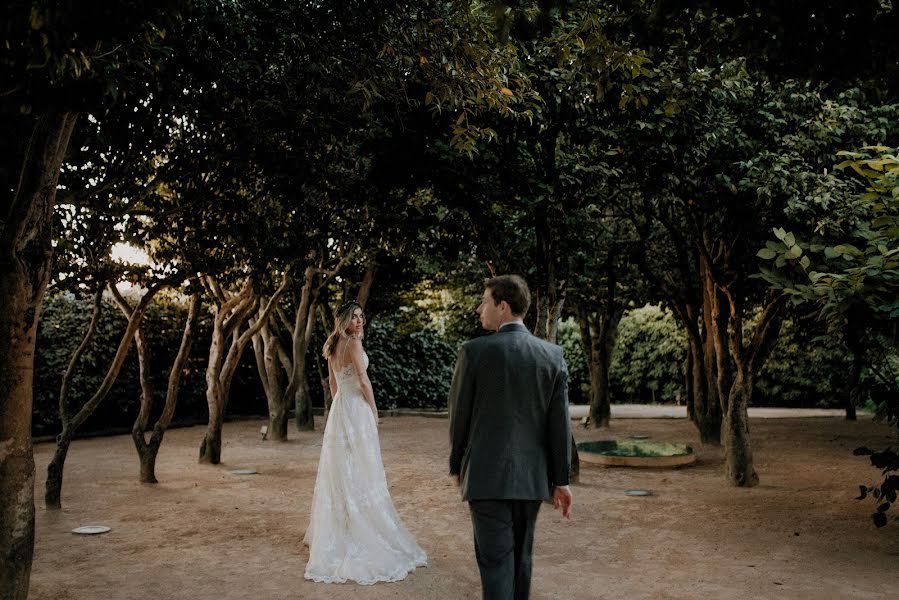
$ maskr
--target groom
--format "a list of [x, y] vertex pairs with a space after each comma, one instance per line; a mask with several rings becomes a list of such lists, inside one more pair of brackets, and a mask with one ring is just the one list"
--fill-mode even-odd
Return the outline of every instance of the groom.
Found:
[[531, 302], [528, 286], [520, 276], [504, 275], [487, 280], [478, 312], [482, 326], [497, 333], [469, 341], [460, 348], [449, 397], [451, 454], [449, 471], [469, 505], [474, 533], [475, 551], [481, 577], [484, 600], [527, 599], [529, 595], [535, 523], [541, 502], [550, 498], [566, 519], [570, 517], [572, 497], [568, 484], [570, 461], [570, 426], [567, 397], [568, 374], [561, 348], [534, 337], [521, 322]]

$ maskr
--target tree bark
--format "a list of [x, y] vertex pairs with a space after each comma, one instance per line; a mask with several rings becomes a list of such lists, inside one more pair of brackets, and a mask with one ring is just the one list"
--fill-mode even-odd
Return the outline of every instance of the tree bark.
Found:
[[[331, 406], [332, 398], [330, 388], [329, 374], [326, 370], [322, 368], [322, 360], [316, 360], [316, 364], [323, 395], [323, 400], [324, 412], [323, 419], [326, 424]], [[333, 323], [329, 323], [328, 314], [330, 314], [330, 310], [326, 310], [325, 306], [320, 302], [317, 307], [320, 323], [324, 332], [330, 332], [333, 328]]]
[[619, 325], [624, 311], [616, 305], [614, 298], [614, 279], [611, 279], [609, 292], [599, 311], [591, 314], [582, 305], [577, 308], [577, 316], [581, 332], [582, 342], [584, 346], [590, 375], [591, 393], [589, 416], [589, 424], [595, 428], [609, 426], [611, 411], [611, 391], [609, 377], [609, 372]]
[[206, 278], [207, 285], [217, 302], [217, 308], [213, 323], [213, 330], [206, 373], [208, 421], [206, 431], [200, 447], [199, 462], [204, 463], [219, 464], [221, 454], [221, 434], [223, 422], [224, 396], [221, 378], [222, 364], [225, 357], [225, 342], [231, 335], [232, 329], [240, 325], [248, 313], [254, 298], [249, 281], [240, 292], [227, 299], [213, 278]]
[[[141, 390], [140, 407], [138, 415], [132, 427], [132, 438], [138, 454], [141, 467], [140, 478], [141, 483], [156, 483], [155, 477], [146, 470], [150, 467], [146, 463], [147, 446], [144, 436], [144, 432], [147, 426], [152, 405], [152, 397], [153, 393], [150, 375], [150, 348], [142, 333], [140, 325], [135, 332], [134, 342], [138, 357], [139, 375]], [[130, 319], [134, 311], [115, 286], [111, 286], [110, 290], [118, 307], [126, 319]], [[149, 482], [148, 477], [153, 477]]]
[[[143, 372], [149, 373], [149, 355], [147, 351], [143, 352], [144, 360], [147, 364], [141, 367], [142, 379], [142, 402], [140, 412], [132, 429], [132, 436], [139, 457], [140, 467], [139, 482], [154, 484], [158, 482], [155, 473], [156, 460], [165, 432], [170, 424], [176, 408], [181, 377], [190, 352], [196, 329], [202, 297], [200, 292], [194, 292], [190, 297], [189, 308], [181, 343], [170, 373], [167, 387], [166, 400], [161, 414], [154, 426], [148, 442], [145, 435], [147, 429], [151, 404], [148, 400], [150, 391], [149, 380], [145, 386], [143, 380]], [[142, 341], [136, 343], [140, 354]]]
[[748, 418], [748, 402], [752, 389], [752, 384], [743, 379], [744, 373], [739, 370], [732, 386], [728, 403], [730, 407], [727, 413], [724, 441], [726, 468], [726, 477], [732, 485], [742, 487], [753, 487], [759, 483], [759, 477], [754, 468], [753, 455], [750, 442]]
[[843, 327], [843, 339], [852, 356], [849, 378], [849, 392], [845, 399], [846, 421], [857, 421], [856, 407], [864, 403], [864, 388], [861, 381], [861, 377], [865, 360], [865, 349], [861, 334], [863, 327], [861, 323], [861, 318], [857, 315], [855, 307], [850, 307], [846, 313], [846, 321]]
[[115, 382], [129, 351], [132, 341], [154, 296], [165, 284], [157, 283], [149, 288], [132, 312], [112, 362], [101, 385], [88, 402], [70, 419], [63, 415], [62, 431], [57, 437], [57, 448], [48, 467], [45, 489], [45, 508], [50, 509], [60, 509], [64, 467], [68, 449], [75, 432], [93, 413], [106, 396]]
[[268, 433], [270, 438], [275, 441], [287, 441], [288, 405], [283, 402], [286, 375], [292, 367], [281, 342], [281, 332], [276, 319], [270, 319], [253, 338], [253, 345], [257, 367], [266, 397], [269, 411], [269, 424]]
[[690, 368], [685, 374], [687, 397], [687, 407], [688, 415], [699, 431], [701, 444], [720, 445], [721, 436], [721, 423], [720, 402], [712, 402], [708, 400], [709, 380], [706, 369], [705, 342], [702, 331], [699, 327], [699, 318], [695, 304], [673, 304], [675, 313], [685, 328], [687, 335], [687, 357], [684, 363]]
[[202, 296], [201, 292], [194, 292], [191, 297], [188, 315], [180, 346], [170, 373], [167, 388], [166, 401], [162, 412], [154, 427], [150, 439], [146, 444], [146, 451], [140, 456], [141, 464], [140, 481], [148, 483], [156, 483], [155, 469], [156, 459], [165, 433], [172, 420], [177, 403], [181, 378], [188, 359], [199, 319]]
[[766, 305], [754, 329], [748, 348], [744, 348], [742, 326], [741, 309], [727, 285], [720, 288], [728, 300], [729, 308], [728, 340], [735, 367], [735, 376], [730, 390], [724, 430], [726, 471], [726, 478], [733, 486], [750, 487], [758, 485], [759, 477], [754, 467], [748, 420], [748, 405], [752, 395], [756, 373], [762, 367], [779, 332], [786, 295], [774, 295]]
[[24, 600], [28, 594], [34, 542], [34, 484], [35, 474], [31, 436], [34, 351], [38, 318], [50, 275], [52, 254], [51, 229], [59, 173], [77, 117], [74, 113], [50, 113], [38, 117], [24, 155], [17, 187], [10, 200], [5, 189], [0, 198], [0, 341], [0, 597], [4, 600]]
[[297, 304], [292, 332], [292, 350], [293, 362], [288, 385], [284, 393], [282, 402], [285, 406], [292, 402], [295, 407], [295, 424], [297, 431], [314, 430], [314, 422], [308, 386], [305, 376], [306, 354], [314, 328], [315, 315], [314, 310], [315, 297], [318, 291], [315, 287], [315, 278], [320, 271], [312, 266], [305, 268], [303, 284]]
[[724, 356], [723, 331], [718, 329], [721, 322], [720, 295], [709, 264], [704, 255], [699, 256], [699, 274], [702, 286], [702, 357], [703, 381], [705, 389], [702, 399], [702, 409], [696, 420], [702, 443], [716, 445], [721, 444], [721, 431], [723, 415], [722, 406], [727, 403], [726, 392], [721, 387], [727, 374], [719, 372], [719, 367], [724, 367]]
[[[213, 278], [206, 278], [207, 286], [219, 303], [214, 322], [212, 339], [206, 374], [207, 392], [207, 403], [209, 418], [206, 432], [200, 446], [199, 462], [217, 464], [221, 463], [221, 437], [225, 410], [234, 373], [247, 344], [267, 322], [279, 300], [287, 288], [289, 281], [285, 273], [279, 287], [269, 299], [258, 318], [246, 331], [240, 334], [240, 329], [256, 307], [259, 300], [248, 281], [241, 292], [228, 299]], [[225, 340], [231, 337], [231, 344], [225, 354]]]
[[377, 268], [377, 264], [374, 260], [370, 260], [367, 266], [357, 295], [356, 300], [361, 306], [364, 309], [369, 298], [373, 287]]

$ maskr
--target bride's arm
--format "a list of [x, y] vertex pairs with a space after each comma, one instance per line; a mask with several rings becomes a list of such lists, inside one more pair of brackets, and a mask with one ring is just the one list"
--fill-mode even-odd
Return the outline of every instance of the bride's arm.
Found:
[[365, 367], [361, 341], [356, 339], [348, 340], [350, 357], [356, 372], [359, 376], [362, 393], [365, 400], [370, 406], [377, 422], [378, 420], [378, 413], [374, 398], [373, 389]]

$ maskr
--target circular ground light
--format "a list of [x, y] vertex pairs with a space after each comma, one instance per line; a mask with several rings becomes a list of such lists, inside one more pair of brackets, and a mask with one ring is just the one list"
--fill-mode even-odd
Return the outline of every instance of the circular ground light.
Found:
[[592, 442], [584, 442], [577, 444], [580, 461], [589, 464], [593, 464], [601, 466], [620, 466], [654, 468], [672, 468], [690, 464], [695, 462], [695, 455], [691, 447], [680, 443], [638, 440], [605, 440]]
[[110, 531], [112, 529], [110, 527], [101, 525], [88, 525], [84, 526], [78, 527], [72, 530], [72, 533], [82, 535], [95, 535], [105, 533]]
[[648, 490], [636, 489], [629, 489], [624, 492], [626, 496], [642, 497], [651, 496], [652, 492]]
[[250, 475], [257, 474], [257, 469], [247, 468], [245, 469], [237, 469], [229, 471], [233, 474], [238, 475]]

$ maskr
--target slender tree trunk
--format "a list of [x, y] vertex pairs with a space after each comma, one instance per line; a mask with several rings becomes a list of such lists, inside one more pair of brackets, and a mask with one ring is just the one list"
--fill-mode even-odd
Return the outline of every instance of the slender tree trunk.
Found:
[[[132, 427], [131, 435], [138, 455], [141, 467], [140, 472], [140, 482], [145, 483], [156, 483], [156, 479], [152, 474], [152, 470], [146, 459], [148, 450], [144, 434], [149, 421], [149, 415], [152, 408], [152, 401], [153, 393], [150, 375], [150, 348], [142, 333], [142, 328], [138, 327], [134, 336], [134, 342], [138, 357], [139, 375], [141, 390], [140, 406], [139, 413]], [[126, 319], [130, 319], [133, 313], [133, 309], [113, 285], [111, 291], [120, 310]]]
[[610, 295], [602, 305], [599, 314], [592, 314], [579, 306], [577, 311], [582, 340], [585, 350], [590, 377], [591, 391], [589, 421], [593, 428], [608, 427], [611, 413], [611, 392], [609, 373], [614, 347], [623, 310], [615, 306], [614, 295]]
[[356, 300], [362, 307], [364, 309], [372, 290], [375, 278], [377, 267], [377, 263], [372, 259], [368, 264], [362, 280]]
[[67, 368], [63, 376], [60, 388], [58, 404], [58, 413], [61, 423], [69, 421], [68, 404], [68, 394], [72, 379], [76, 370], [77, 365], [84, 353], [89, 346], [97, 329], [102, 311], [104, 285], [99, 285], [94, 297], [93, 302], [92, 316], [82, 341], [70, 358]]
[[849, 393], [846, 398], [845, 409], [846, 413], [844, 418], [848, 421], [857, 421], [856, 406], [861, 405], [864, 401], [864, 389], [861, 383], [862, 360], [859, 356], [854, 356], [850, 374], [850, 388]]
[[762, 368], [778, 335], [782, 319], [782, 311], [786, 295], [774, 295], [766, 305], [755, 327], [748, 347], [744, 347], [741, 309], [728, 286], [722, 286], [721, 290], [726, 296], [729, 306], [728, 340], [735, 367], [735, 374], [729, 394], [728, 410], [725, 416], [724, 438], [725, 442], [726, 478], [732, 485], [749, 488], [758, 484], [759, 478], [754, 467], [748, 420], [748, 405], [752, 395], [756, 373]]
[[[206, 375], [209, 418], [205, 435], [200, 447], [199, 462], [217, 464], [221, 463], [222, 432], [225, 410], [233, 377], [240, 359], [248, 343], [268, 321], [280, 298], [287, 288], [289, 280], [285, 273], [279, 287], [268, 300], [260, 315], [246, 331], [240, 334], [240, 329], [255, 309], [259, 300], [248, 282], [240, 293], [227, 300], [217, 284], [211, 279], [207, 280], [207, 286], [220, 303], [214, 322], [213, 335]], [[225, 340], [231, 337], [231, 343], [226, 354], [225, 350]]]
[[71, 420], [64, 420], [61, 433], [57, 437], [57, 448], [49, 465], [45, 489], [45, 505], [47, 509], [60, 509], [64, 465], [69, 446], [75, 433], [85, 420], [90, 417], [108, 393], [118, 376], [129, 351], [132, 341], [155, 294], [164, 286], [162, 282], [150, 287], [132, 312], [112, 362], [100, 387]]
[[145, 442], [144, 432], [147, 424], [145, 420], [139, 427], [140, 434], [139, 440], [135, 440], [138, 448], [140, 464], [140, 482], [145, 483], [158, 483], [155, 473], [156, 460], [165, 433], [172, 420], [177, 403], [181, 379], [185, 365], [188, 359], [199, 318], [202, 296], [200, 292], [194, 292], [190, 300], [188, 314], [179, 350], [174, 360], [168, 382], [165, 405], [159, 418], [154, 426], [150, 439]]
[[31, 437], [34, 351], [38, 318], [50, 275], [52, 253], [51, 228], [59, 172], [77, 117], [72, 112], [38, 116], [24, 155], [18, 183], [11, 200], [6, 189], [0, 197], [0, 332], [0, 599], [5, 600], [24, 600], [28, 594], [34, 542], [34, 481], [35, 475]]
[[219, 464], [221, 457], [221, 438], [225, 400], [223, 385], [221, 380], [225, 351], [226, 340], [231, 337], [232, 330], [241, 325], [249, 313], [255, 298], [249, 283], [237, 294], [227, 299], [213, 278], [207, 278], [206, 282], [217, 302], [216, 314], [213, 323], [213, 329], [205, 378], [208, 415], [207, 428], [200, 446], [199, 459], [200, 463]]
[[306, 354], [314, 327], [315, 284], [315, 278], [319, 271], [313, 267], [307, 267], [304, 272], [304, 280], [296, 310], [292, 334], [293, 367], [288, 385], [284, 394], [284, 403], [293, 402], [295, 407], [295, 427], [301, 431], [314, 429], [314, 418], [312, 414], [309, 391], [305, 376]]
[[721, 444], [721, 431], [723, 415], [722, 406], [727, 400], [721, 397], [726, 393], [719, 386], [719, 365], [723, 364], [719, 359], [719, 353], [723, 352], [722, 333], [718, 328], [720, 321], [719, 293], [709, 265], [704, 256], [700, 255], [699, 262], [699, 274], [702, 284], [702, 321], [703, 325], [702, 354], [703, 383], [705, 392], [702, 398], [702, 409], [696, 421], [702, 443], [716, 445]]
[[744, 374], [739, 371], [730, 390], [729, 405], [725, 427], [725, 439], [724, 444], [726, 463], [726, 477], [732, 485], [742, 487], [752, 487], [758, 484], [759, 478], [754, 468], [753, 455], [750, 441], [748, 417], [748, 401], [752, 391], [752, 385], [743, 380]]
[[684, 353], [683, 373], [684, 399], [689, 419], [692, 421], [694, 417], [693, 379], [692, 349], [688, 346]]
[[268, 429], [269, 437], [275, 441], [287, 441], [288, 405], [283, 403], [285, 382], [284, 372], [289, 373], [292, 368], [291, 362], [287, 357], [280, 340], [280, 330], [275, 319], [270, 319], [253, 338], [253, 346], [257, 367], [267, 400], [269, 415], [269, 425]]
[[[330, 388], [329, 373], [322, 366], [322, 360], [316, 360], [316, 365], [322, 390], [324, 411], [323, 419], [326, 424], [331, 406], [332, 398]], [[331, 331], [334, 323], [330, 323], [327, 314], [331, 312], [325, 310], [325, 305], [320, 301], [317, 306], [317, 310], [322, 331], [327, 332]]]
[[267, 338], [264, 355], [265, 363], [270, 382], [269, 387], [271, 391], [269, 411], [270, 418], [269, 429], [270, 438], [276, 441], [288, 441], [289, 404], [283, 402], [284, 397], [283, 393], [285, 386], [285, 372], [279, 357], [284, 352], [278, 339], [273, 335]]
[[864, 403], [864, 388], [861, 381], [861, 377], [865, 361], [865, 349], [861, 334], [863, 328], [861, 324], [862, 318], [858, 315], [856, 307], [850, 307], [846, 314], [847, 320], [843, 328], [843, 339], [852, 356], [849, 378], [849, 392], [845, 399], [846, 421], [857, 421], [856, 407]]

